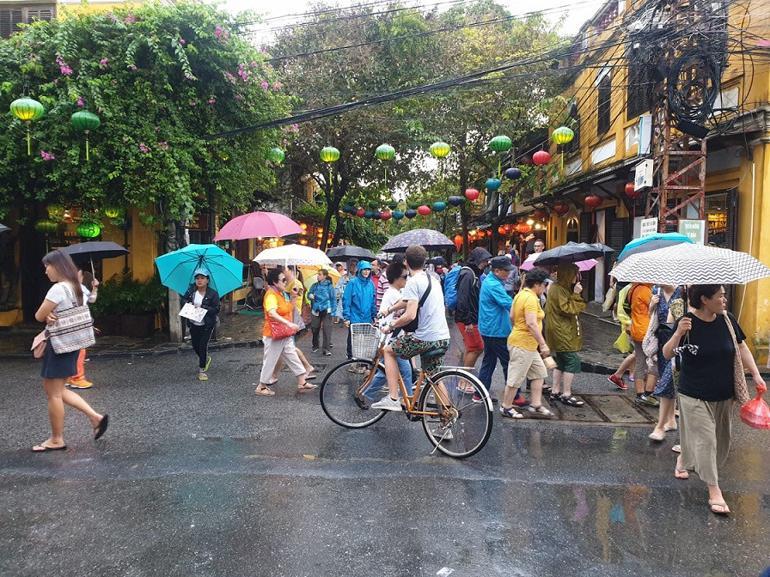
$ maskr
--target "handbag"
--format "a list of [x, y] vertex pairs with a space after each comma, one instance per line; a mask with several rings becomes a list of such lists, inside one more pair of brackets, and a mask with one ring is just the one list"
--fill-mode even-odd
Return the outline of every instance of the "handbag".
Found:
[[750, 399], [744, 368], [740, 354], [736, 335], [730, 319], [727, 313], [724, 313], [724, 319], [727, 325], [732, 338], [735, 350], [734, 369], [734, 396], [736, 401], [741, 405], [746, 404]]
[[431, 291], [432, 285], [432, 281], [431, 276], [425, 273], [428, 280], [428, 287], [423, 295], [420, 299], [418, 303], [417, 311], [414, 319], [402, 327], [399, 327], [406, 333], [412, 333], [416, 331], [418, 327], [419, 323], [419, 313], [420, 309], [423, 305]]
[[[274, 320], [270, 315], [266, 315], [271, 331], [271, 338], [275, 340], [281, 340], [293, 336], [298, 331], [282, 322]], [[296, 308], [293, 303], [291, 303], [292, 309], [296, 313]]]
[[39, 359], [44, 356], [47, 344], [48, 336], [47, 329], [43, 329], [39, 334], [34, 337], [31, 349], [34, 358]]
[[621, 353], [626, 354], [633, 352], [633, 345], [631, 341], [630, 337], [627, 331], [622, 331], [618, 337], [613, 344], [614, 348]]
[[63, 287], [72, 305], [70, 308], [56, 312], [57, 320], [47, 328], [51, 346], [56, 354], [63, 354], [90, 347], [95, 344], [95, 339], [92, 319], [89, 308], [85, 301], [82, 305], [78, 305], [72, 290], [67, 284], [63, 282]]

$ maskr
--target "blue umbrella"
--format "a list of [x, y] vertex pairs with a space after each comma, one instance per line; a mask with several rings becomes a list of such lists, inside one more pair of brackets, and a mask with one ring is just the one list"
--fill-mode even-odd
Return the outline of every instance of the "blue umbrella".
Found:
[[632, 240], [626, 245], [617, 258], [617, 262], [621, 262], [630, 255], [646, 252], [684, 243], [695, 244], [692, 240], [684, 234], [676, 233], [657, 233], [641, 238]]
[[192, 244], [183, 248], [156, 258], [155, 262], [160, 274], [161, 284], [181, 294], [185, 293], [194, 279], [195, 272], [199, 269], [208, 270], [209, 286], [223, 296], [242, 286], [243, 280], [243, 263], [233, 257], [217, 246], [212, 244], [203, 245]]

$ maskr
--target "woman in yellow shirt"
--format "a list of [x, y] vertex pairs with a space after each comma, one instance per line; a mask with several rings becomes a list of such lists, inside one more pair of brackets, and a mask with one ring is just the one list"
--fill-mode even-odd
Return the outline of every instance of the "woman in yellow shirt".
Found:
[[542, 323], [545, 315], [540, 303], [540, 296], [545, 292], [548, 273], [541, 268], [534, 268], [526, 274], [523, 288], [516, 296], [511, 307], [510, 314], [513, 329], [507, 340], [509, 355], [508, 376], [500, 410], [502, 417], [513, 418], [520, 418], [524, 416], [513, 408], [513, 401], [524, 380], [529, 378], [531, 385], [531, 403], [524, 410], [529, 417], [550, 418], [555, 415], [542, 404], [542, 390], [547, 371], [543, 358], [549, 356], [550, 352], [542, 333]]

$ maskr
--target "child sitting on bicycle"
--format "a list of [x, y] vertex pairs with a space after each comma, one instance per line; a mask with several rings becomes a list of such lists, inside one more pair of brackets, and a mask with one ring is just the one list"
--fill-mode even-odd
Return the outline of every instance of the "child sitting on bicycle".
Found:
[[372, 409], [395, 411], [401, 411], [401, 404], [399, 400], [399, 371], [398, 358], [409, 358], [421, 354], [422, 368], [425, 372], [431, 373], [440, 366], [443, 360], [443, 355], [426, 357], [427, 353], [441, 349], [446, 350], [449, 345], [450, 334], [446, 319], [443, 293], [439, 281], [434, 280], [423, 270], [427, 257], [427, 252], [423, 246], [414, 245], [407, 248], [405, 255], [407, 267], [410, 275], [403, 290], [402, 298], [406, 305], [401, 317], [386, 324], [382, 329], [386, 334], [398, 329], [405, 331], [384, 348], [384, 359], [389, 395], [371, 405]]

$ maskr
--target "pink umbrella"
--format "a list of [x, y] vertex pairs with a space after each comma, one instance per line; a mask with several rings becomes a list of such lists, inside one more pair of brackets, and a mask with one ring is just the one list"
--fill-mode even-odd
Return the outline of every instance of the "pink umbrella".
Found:
[[[595, 267], [599, 262], [595, 259], [587, 259], [589, 260], [580, 261], [573, 263], [578, 266], [579, 271], [584, 272], [590, 270]], [[536, 260], [540, 253], [532, 253], [522, 264], [520, 268], [521, 270], [528, 271], [535, 267], [534, 261]]]
[[234, 218], [225, 224], [214, 238], [215, 241], [230, 240], [241, 240], [259, 238], [280, 237], [303, 233], [301, 227], [294, 221], [286, 216], [277, 213], [257, 211]]

